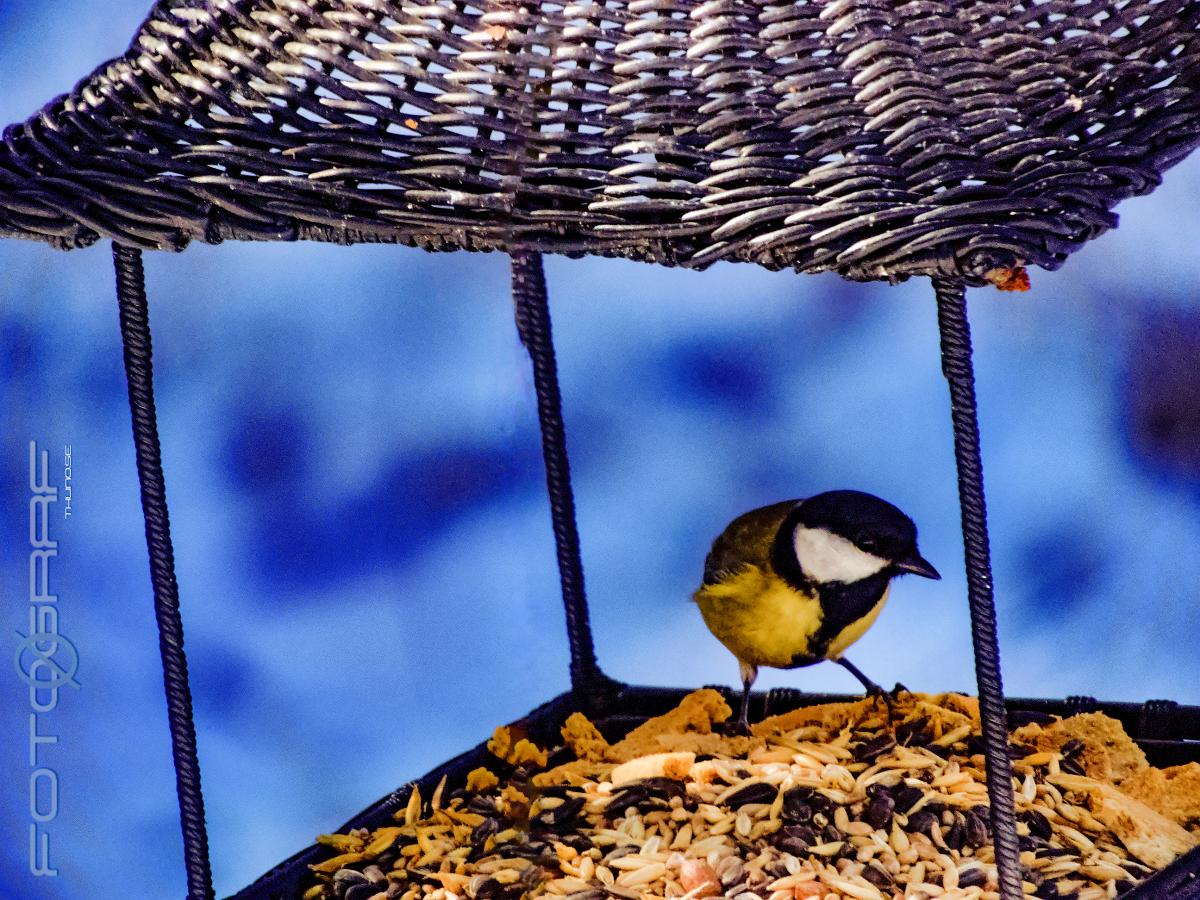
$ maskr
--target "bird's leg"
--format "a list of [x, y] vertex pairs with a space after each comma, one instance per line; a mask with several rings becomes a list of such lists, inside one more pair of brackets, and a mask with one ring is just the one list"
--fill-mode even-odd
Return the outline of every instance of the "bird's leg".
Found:
[[882, 687], [870, 679], [846, 658], [842, 657], [833, 660], [852, 674], [864, 687], [868, 696], [880, 698], [888, 708], [889, 722], [894, 716], [894, 696], [885, 691]]
[[871, 695], [881, 695], [885, 693], [881, 686], [871, 680], [860, 670], [846, 658], [840, 657], [834, 661], [851, 673], [864, 687], [867, 693]]
[[747, 736], [751, 733], [748, 719], [751, 688], [757, 677], [758, 669], [755, 665], [739, 660], [739, 669], [743, 686], [743, 690], [738, 718], [734, 728], [734, 733]]

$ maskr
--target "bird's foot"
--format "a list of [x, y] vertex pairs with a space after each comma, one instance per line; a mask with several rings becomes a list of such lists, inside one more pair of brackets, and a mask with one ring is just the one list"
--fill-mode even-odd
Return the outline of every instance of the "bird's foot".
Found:
[[888, 722], [888, 727], [894, 731], [896, 725], [903, 721], [904, 717], [898, 707], [902, 694], [912, 698], [913, 694], [903, 683], [897, 682], [891, 691], [884, 692], [881, 687], [877, 696], [883, 701], [887, 708]]
[[747, 718], [740, 717], [732, 722], [727, 723], [724, 730], [727, 736], [732, 736], [749, 737], [753, 735]]
[[898, 691], [888, 692], [877, 684], [873, 684], [867, 688], [866, 695], [868, 698], [878, 700], [885, 706], [889, 728], [894, 728], [897, 718], [896, 702]]

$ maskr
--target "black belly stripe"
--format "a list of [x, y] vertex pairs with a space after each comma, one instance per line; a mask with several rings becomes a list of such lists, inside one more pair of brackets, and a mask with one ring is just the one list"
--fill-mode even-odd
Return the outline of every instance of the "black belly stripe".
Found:
[[793, 658], [793, 667], [810, 665], [825, 658], [830, 644], [843, 630], [870, 613], [884, 595], [893, 574], [888, 568], [877, 574], [850, 584], [826, 585], [817, 590], [824, 617], [821, 625], [811, 641], [808, 651]]
[[815, 656], [805, 653], [801, 653], [793, 656], [791, 663], [787, 666], [782, 668], [789, 669], [795, 669], [810, 666], [824, 660], [824, 656]]

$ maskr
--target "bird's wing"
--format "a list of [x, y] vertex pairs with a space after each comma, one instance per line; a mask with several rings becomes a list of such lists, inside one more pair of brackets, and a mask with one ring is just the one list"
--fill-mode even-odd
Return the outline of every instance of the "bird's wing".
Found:
[[752, 510], [733, 520], [714, 542], [705, 562], [703, 584], [708, 585], [719, 583], [745, 566], [752, 565], [765, 569], [769, 568], [771, 547], [780, 526], [787, 515], [799, 501], [790, 500]]

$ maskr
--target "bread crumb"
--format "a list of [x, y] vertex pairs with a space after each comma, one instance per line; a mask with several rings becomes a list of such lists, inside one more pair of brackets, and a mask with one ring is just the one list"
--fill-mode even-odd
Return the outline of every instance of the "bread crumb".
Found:
[[1164, 769], [1150, 768], [1132, 775], [1121, 783], [1122, 792], [1142, 802], [1183, 826], [1195, 829], [1200, 826], [1200, 763], [1194, 762]]
[[688, 740], [679, 740], [684, 736], [703, 736], [712, 734], [714, 724], [725, 721], [731, 714], [731, 710], [719, 692], [711, 689], [701, 689], [686, 695], [678, 706], [665, 714], [651, 719], [634, 729], [621, 741], [612, 747], [609, 754], [610, 761], [621, 762], [667, 749], [660, 740], [663, 735], [670, 736], [670, 750], [693, 750]]
[[561, 730], [561, 734], [565, 743], [574, 753], [577, 759], [595, 762], [606, 760], [611, 746], [592, 722], [582, 713], [577, 712], [570, 715]]
[[657, 777], [680, 779], [686, 778], [695, 762], [696, 754], [689, 752], [669, 752], [652, 754], [636, 758], [617, 766], [610, 775], [610, 780], [614, 786], [628, 782]]
[[468, 773], [466, 784], [466, 789], [470, 791], [483, 792], [495, 787], [499, 784], [499, 780], [497, 776], [485, 767], [479, 767]]
[[507, 784], [501, 791], [497, 802], [497, 806], [501, 813], [511, 819], [523, 819], [527, 817], [529, 808], [529, 798], [521, 791], [511, 784]]
[[1033, 746], [1040, 750], [1058, 751], [1062, 746], [1072, 740], [1082, 741], [1084, 745], [1076, 758], [1088, 777], [1119, 784], [1131, 776], [1150, 768], [1145, 754], [1127, 734], [1120, 722], [1101, 713], [1083, 713], [1045, 725], [1032, 724], [1016, 730], [1012, 735], [1015, 741]]
[[495, 731], [492, 738], [487, 742], [487, 748], [495, 756], [513, 765], [533, 764], [539, 767], [544, 767], [547, 763], [548, 753], [527, 739], [522, 737], [514, 743], [512, 732], [508, 726], [498, 726]]
[[614, 767], [609, 763], [599, 763], [586, 760], [579, 760], [569, 762], [533, 776], [532, 781], [536, 788], [562, 784], [580, 786], [589, 781], [598, 782], [608, 780], [609, 774]]
[[748, 755], [752, 750], [766, 746], [763, 739], [738, 736], [724, 736], [713, 732], [713, 725], [729, 718], [731, 710], [718, 691], [703, 688], [685, 696], [678, 706], [663, 715], [649, 719], [633, 730], [620, 742], [610, 745], [591, 721], [581, 713], [571, 714], [561, 731], [564, 740], [580, 758], [533, 777], [534, 784], [540, 786], [563, 783], [578, 784], [588, 779], [603, 780], [609, 777], [613, 767], [643, 757], [668, 752], [733, 756]]
[[1180, 855], [1200, 844], [1199, 840], [1180, 825], [1142, 802], [1127, 795], [1115, 787], [1084, 776], [1060, 775], [1049, 777], [1053, 784], [1067, 790], [1085, 794], [1088, 806], [1095, 818], [1118, 837], [1131, 854], [1147, 865], [1156, 869], [1164, 867]]

